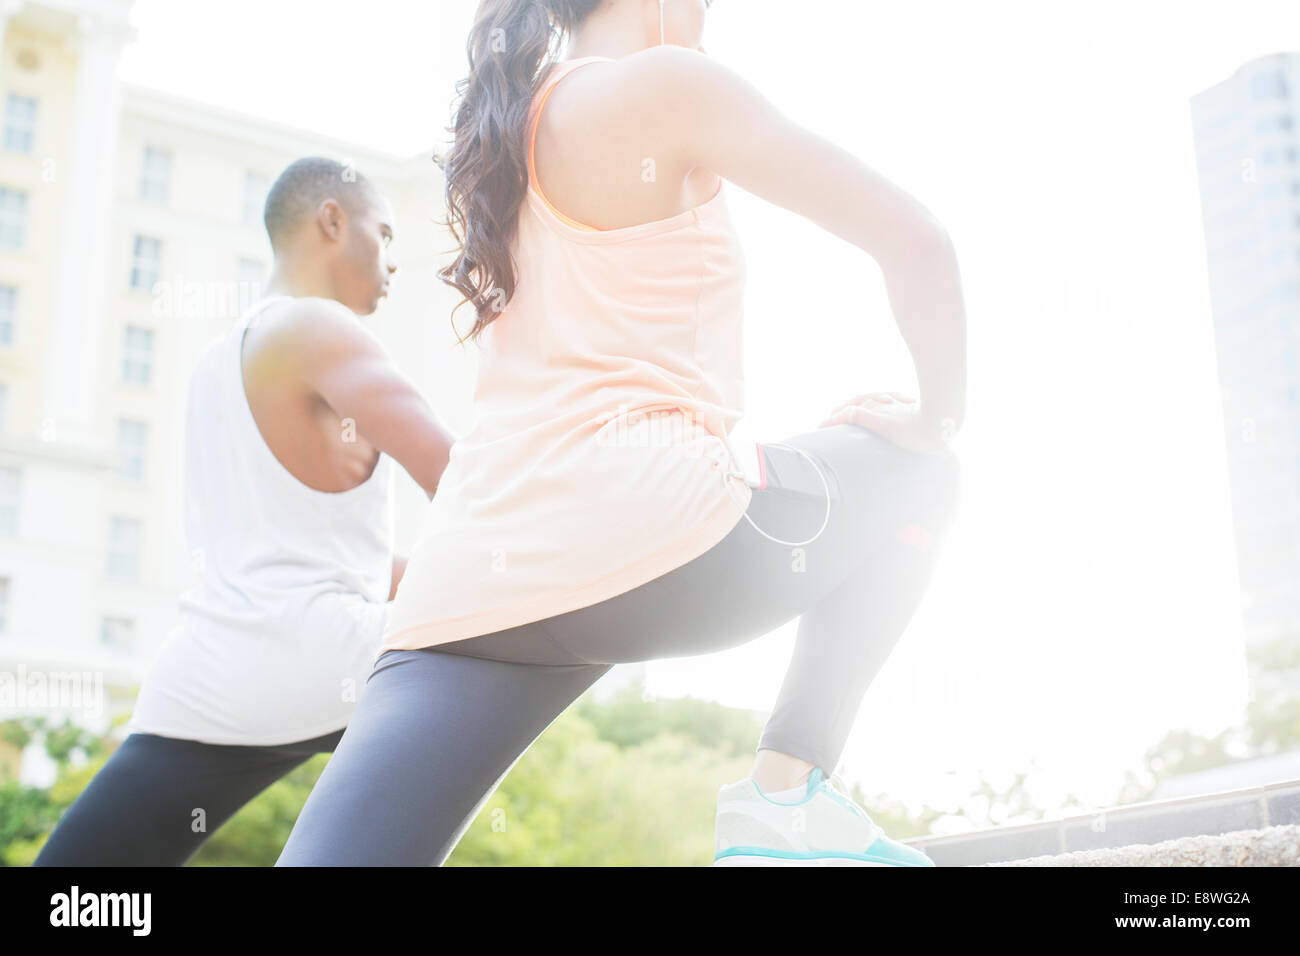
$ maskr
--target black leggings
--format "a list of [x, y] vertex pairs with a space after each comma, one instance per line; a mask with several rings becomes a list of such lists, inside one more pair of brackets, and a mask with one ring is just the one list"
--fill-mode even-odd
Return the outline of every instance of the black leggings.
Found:
[[140, 733], [130, 734], [61, 819], [35, 861], [36, 866], [181, 866], [212, 833], [259, 793], [317, 753], [333, 751], [343, 734], [343, 729], [303, 742], [272, 746], [216, 745]]
[[[829, 772], [835, 768], [866, 689], [896, 644], [927, 589], [938, 553], [957, 510], [961, 470], [953, 452], [909, 453], [863, 427], [845, 424], [795, 436], [784, 443], [807, 451], [828, 478], [832, 497], [829, 523], [817, 540], [797, 549], [765, 539], [744, 519], [708, 552], [667, 574], [604, 602], [507, 630], [419, 650], [388, 651], [380, 656], [335, 754], [304, 807], [277, 865], [440, 865], [506, 773], [549, 724], [615, 663], [707, 654], [740, 645], [800, 617], [793, 657], [779, 696], [757, 746], [799, 757]], [[799, 456], [786, 457], [776, 481], [754, 492], [748, 515], [768, 534], [786, 541], [803, 541], [817, 532], [825, 514], [825, 497], [813, 466]]]

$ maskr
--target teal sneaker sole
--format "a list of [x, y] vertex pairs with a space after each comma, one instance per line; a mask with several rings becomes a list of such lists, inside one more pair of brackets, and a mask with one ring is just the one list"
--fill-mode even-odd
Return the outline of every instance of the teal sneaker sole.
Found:
[[777, 850], [760, 847], [735, 846], [715, 856], [714, 866], [858, 866], [933, 867], [934, 863], [924, 853], [887, 839], [880, 839], [868, 850], [879, 848], [879, 852], [869, 852], [865, 854], [851, 854], [803, 853]]
[[795, 858], [784, 858], [756, 855], [732, 855], [715, 859], [713, 866], [722, 867], [786, 867], [790, 866], [817, 867], [841, 866], [884, 867], [893, 865], [886, 863], [839, 857]]

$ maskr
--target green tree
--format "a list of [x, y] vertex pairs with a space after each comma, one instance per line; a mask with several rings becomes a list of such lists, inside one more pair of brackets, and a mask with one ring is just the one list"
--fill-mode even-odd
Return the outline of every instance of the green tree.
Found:
[[1247, 709], [1247, 721], [1252, 751], [1258, 754], [1273, 754], [1288, 751], [1300, 745], [1300, 696], [1293, 691], [1300, 683], [1300, 635], [1286, 635], [1252, 648], [1248, 654], [1248, 666], [1251, 674], [1252, 696]]
[[329, 754], [317, 754], [270, 786], [231, 818], [212, 835], [190, 859], [189, 864], [199, 866], [273, 866], [277, 859], [307, 798], [329, 759]]
[[56, 724], [43, 717], [21, 717], [0, 722], [0, 738], [20, 752], [33, 743], [41, 743], [58, 768], [58, 779], [49, 789], [22, 785], [12, 774], [6, 774], [0, 782], [0, 865], [23, 866], [31, 864], [57, 821], [107, 758], [107, 745], [104, 739], [66, 719]]
[[447, 862], [451, 865], [599, 865], [701, 865], [712, 861], [713, 821], [718, 787], [748, 772], [749, 758], [702, 746], [688, 734], [668, 730], [626, 748], [599, 738], [594, 725], [575, 709], [562, 715], [516, 764], [480, 812]]
[[1293, 691], [1300, 679], [1300, 635], [1284, 634], [1271, 641], [1247, 647], [1247, 661], [1251, 690], [1243, 723], [1226, 729], [1213, 737], [1202, 737], [1184, 729], [1172, 730], [1144, 755], [1144, 774], [1128, 773], [1117, 802], [1121, 804], [1149, 799], [1160, 781], [1176, 776], [1225, 765], [1254, 757], [1286, 752], [1300, 747], [1300, 699]]
[[680, 733], [711, 749], [719, 749], [732, 754], [753, 754], [763, 723], [762, 716], [756, 712], [727, 707], [717, 703], [689, 697], [665, 699], [647, 698], [642, 683], [636, 682], [628, 685], [605, 701], [597, 701], [593, 695], [584, 695], [576, 707], [578, 713], [592, 725], [600, 738], [624, 748], [645, 742], [664, 732]]
[[924, 805], [918, 810], [914, 810], [885, 793], [868, 795], [859, 784], [855, 783], [849, 787], [849, 794], [892, 839], [906, 839], [931, 834], [934, 821], [950, 816], [949, 812]]

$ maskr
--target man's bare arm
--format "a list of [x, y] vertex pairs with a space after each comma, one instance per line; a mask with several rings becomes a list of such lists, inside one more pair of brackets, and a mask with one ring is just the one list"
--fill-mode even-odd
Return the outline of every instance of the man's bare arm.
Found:
[[398, 462], [432, 498], [448, 462], [454, 438], [439, 422], [426, 399], [397, 367], [380, 341], [345, 306], [327, 299], [301, 299], [276, 331], [276, 347], [287, 363], [342, 419], [352, 419], [363, 438]]

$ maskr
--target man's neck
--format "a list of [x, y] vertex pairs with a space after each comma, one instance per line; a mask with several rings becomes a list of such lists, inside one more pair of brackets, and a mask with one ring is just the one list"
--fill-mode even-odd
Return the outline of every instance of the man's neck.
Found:
[[331, 299], [335, 298], [333, 285], [325, 271], [318, 266], [314, 267], [310, 264], [287, 261], [277, 257], [271, 276], [265, 288], [266, 295], [283, 295], [297, 298], [310, 297]]

